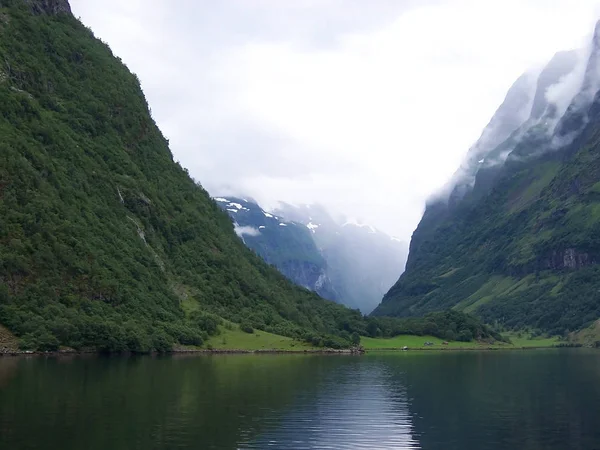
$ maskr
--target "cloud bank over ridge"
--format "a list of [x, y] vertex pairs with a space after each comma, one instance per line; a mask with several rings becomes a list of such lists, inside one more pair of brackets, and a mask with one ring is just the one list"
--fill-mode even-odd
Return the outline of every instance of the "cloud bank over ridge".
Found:
[[388, 0], [339, 2], [335, 0], [282, 2], [272, 0], [207, 2], [154, 0], [117, 1], [72, 0], [73, 11], [139, 75], [157, 122], [169, 140], [175, 156], [213, 195], [250, 195], [267, 208], [281, 200], [299, 204], [319, 202], [336, 214], [345, 214], [407, 240], [419, 220], [427, 198], [448, 181], [504, 97], [512, 82], [529, 67], [546, 62], [557, 50], [579, 46], [598, 12], [596, 1], [491, 0], [485, 3], [466, 0], [396, 1]]

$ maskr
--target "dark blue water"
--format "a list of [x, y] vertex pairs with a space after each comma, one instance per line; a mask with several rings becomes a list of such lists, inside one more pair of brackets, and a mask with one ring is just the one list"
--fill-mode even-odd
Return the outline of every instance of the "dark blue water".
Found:
[[403, 353], [359, 356], [257, 355], [146, 357], [0, 358], [0, 449], [46, 449], [50, 450], [113, 449], [451, 449], [600, 449], [600, 351], [567, 350], [445, 353]]

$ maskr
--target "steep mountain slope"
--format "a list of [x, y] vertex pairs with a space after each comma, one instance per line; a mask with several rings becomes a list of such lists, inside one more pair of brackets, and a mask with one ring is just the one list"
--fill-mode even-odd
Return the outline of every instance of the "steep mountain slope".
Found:
[[372, 311], [403, 269], [406, 261], [406, 244], [370, 226], [350, 221], [337, 222], [321, 207], [317, 205], [294, 206], [287, 204], [282, 204], [274, 213], [291, 221], [303, 224], [311, 231], [314, 240], [328, 266], [327, 272], [338, 301], [367, 313]]
[[302, 224], [295, 222], [289, 222], [263, 210], [256, 202], [234, 197], [217, 197], [215, 199], [220, 207], [228, 212], [234, 223], [236, 232], [248, 247], [252, 249], [269, 264], [273, 265], [290, 280], [297, 284], [315, 292], [324, 298], [337, 301], [337, 296], [328, 276], [328, 265], [316, 245], [311, 235], [311, 230]]
[[173, 343], [199, 343], [207, 332], [213, 331], [219, 316], [238, 323], [243, 320], [260, 329], [332, 345], [347, 345], [360, 315], [295, 286], [246, 248], [235, 234], [230, 220], [174, 160], [166, 142], [152, 119], [138, 81], [101, 41], [71, 15], [67, 0], [0, 0], [0, 263], [0, 323], [21, 337], [26, 346], [50, 349], [62, 345], [113, 350], [169, 349]]
[[[597, 26], [576, 95], [570, 97], [566, 111], [548, 101], [549, 86], [558, 86], [574, 63], [569, 56], [559, 55], [546, 68], [537, 80], [532, 106], [528, 117], [500, 144], [481, 155], [483, 159], [496, 159], [493, 165], [478, 167], [471, 182], [462, 183], [461, 195], [438, 199], [430, 203], [412, 239], [406, 271], [385, 296], [375, 315], [409, 316], [450, 307], [478, 314], [486, 320], [514, 327], [528, 326], [559, 333], [584, 327], [600, 317], [600, 188], [600, 99], [597, 93], [600, 79], [600, 27]], [[508, 116], [515, 124], [516, 118]]]

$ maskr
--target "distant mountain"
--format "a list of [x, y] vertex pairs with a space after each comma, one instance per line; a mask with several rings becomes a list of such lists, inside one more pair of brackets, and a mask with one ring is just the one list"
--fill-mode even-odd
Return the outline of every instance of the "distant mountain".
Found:
[[399, 272], [403, 272], [407, 254], [407, 244], [371, 226], [353, 221], [343, 220], [335, 221], [322, 206], [316, 205], [295, 206], [282, 203], [275, 213], [281, 217], [304, 225], [310, 230], [316, 244], [328, 265], [328, 272], [337, 300], [349, 306], [368, 313], [380, 302], [382, 297], [393, 284]]
[[376, 306], [404, 268], [407, 253], [406, 244], [370, 226], [351, 221], [335, 221], [324, 208], [318, 205], [294, 206], [283, 202], [275, 211], [269, 212], [264, 210], [253, 200], [234, 197], [216, 197], [215, 201], [229, 214], [241, 239], [262, 258], [279, 269], [285, 276], [299, 285], [306, 287], [324, 297], [368, 313]]
[[555, 333], [565, 333], [585, 327], [600, 318], [600, 140], [600, 23], [586, 52], [559, 52], [539, 74], [525, 74], [515, 84], [446, 190], [431, 200], [412, 238], [406, 270], [373, 313], [377, 315], [414, 316], [441, 309], [452, 308], [477, 314], [487, 321], [510, 327], [531, 327]]
[[247, 246], [253, 250], [268, 263], [274, 266], [289, 279], [297, 284], [313, 291], [325, 298], [332, 300], [339, 300], [329, 278], [327, 262], [317, 247], [314, 240], [310, 229], [300, 223], [285, 220], [262, 209], [255, 201], [234, 197], [218, 197], [214, 199], [221, 208], [228, 212], [234, 223], [234, 229]]

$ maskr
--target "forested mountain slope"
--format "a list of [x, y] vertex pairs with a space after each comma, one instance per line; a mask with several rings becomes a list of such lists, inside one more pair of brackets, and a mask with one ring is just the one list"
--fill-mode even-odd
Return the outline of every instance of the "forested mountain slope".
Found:
[[336, 346], [348, 345], [354, 324], [361, 320], [360, 314], [322, 299], [307, 290], [293, 285], [246, 247], [236, 235], [230, 219], [173, 158], [166, 141], [152, 119], [137, 78], [92, 33], [71, 15], [67, 0], [0, 0], [0, 323], [22, 338], [27, 347], [51, 349], [61, 344], [77, 348], [88, 347], [106, 350], [133, 350], [168, 349], [175, 343], [200, 343], [204, 335], [214, 330], [215, 320], [247, 321], [256, 328]]
[[512, 327], [532, 327], [551, 332], [563, 333], [584, 327], [600, 317], [600, 164], [600, 34], [598, 25], [591, 44], [586, 54], [577, 89], [562, 109], [560, 102], [553, 103], [551, 93], [565, 83], [567, 72], [571, 82], [577, 75], [570, 54], [558, 54], [540, 75], [527, 95], [531, 100], [526, 114], [513, 112], [503, 116], [498, 112], [490, 124], [500, 121], [510, 126], [502, 141], [485, 147], [486, 130], [476, 145], [485, 149], [467, 160], [470, 180], [459, 176], [449, 194], [431, 201], [412, 239], [406, 270], [375, 311], [375, 315], [411, 316], [450, 307], [477, 314], [489, 323], [496, 322]]

